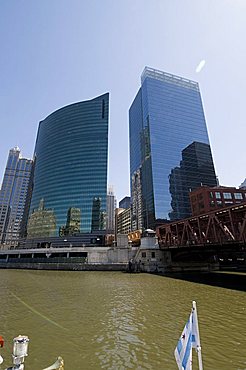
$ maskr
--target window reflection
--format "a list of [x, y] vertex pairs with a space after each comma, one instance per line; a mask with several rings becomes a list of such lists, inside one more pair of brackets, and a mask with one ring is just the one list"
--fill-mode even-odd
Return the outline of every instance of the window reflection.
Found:
[[[203, 185], [212, 186], [216, 186], [217, 182], [210, 148], [208, 144], [198, 142], [194, 142], [182, 151], [182, 159], [179, 167], [172, 169], [169, 177], [170, 187], [170, 191], [172, 199], [171, 204], [172, 210], [169, 214], [170, 219], [173, 220], [188, 217], [191, 215], [191, 208], [189, 198], [189, 192]], [[214, 200], [210, 203], [214, 205]]]

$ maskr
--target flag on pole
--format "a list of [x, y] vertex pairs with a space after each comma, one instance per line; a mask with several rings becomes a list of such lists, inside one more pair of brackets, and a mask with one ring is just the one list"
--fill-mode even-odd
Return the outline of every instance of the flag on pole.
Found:
[[179, 370], [192, 370], [192, 348], [195, 348], [198, 354], [199, 365], [199, 369], [202, 370], [202, 365], [201, 350], [199, 334], [197, 315], [196, 308], [196, 303], [197, 302], [193, 301], [193, 305], [191, 313], [179, 339], [177, 346], [174, 352], [175, 357]]

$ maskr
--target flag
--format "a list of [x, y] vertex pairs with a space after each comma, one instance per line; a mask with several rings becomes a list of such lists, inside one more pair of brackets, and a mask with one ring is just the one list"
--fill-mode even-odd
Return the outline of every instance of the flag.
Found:
[[174, 352], [175, 357], [179, 370], [192, 370], [192, 348], [195, 348], [198, 353], [201, 349], [199, 335], [197, 318], [196, 307], [195, 302], [193, 302], [193, 307], [191, 313], [179, 339], [177, 346]]

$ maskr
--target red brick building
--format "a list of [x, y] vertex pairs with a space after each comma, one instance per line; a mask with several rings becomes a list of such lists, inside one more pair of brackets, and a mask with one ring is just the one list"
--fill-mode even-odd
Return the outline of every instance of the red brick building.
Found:
[[195, 190], [190, 192], [189, 197], [190, 195], [190, 202], [192, 211], [192, 215], [195, 216], [214, 210], [225, 207], [235, 204], [240, 204], [238, 203], [246, 202], [246, 189], [241, 189], [243, 188], [238, 189], [234, 187], [223, 187], [225, 186], [211, 187], [203, 186]]

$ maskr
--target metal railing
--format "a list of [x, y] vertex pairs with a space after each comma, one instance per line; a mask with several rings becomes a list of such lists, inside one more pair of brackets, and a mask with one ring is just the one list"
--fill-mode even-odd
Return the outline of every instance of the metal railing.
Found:
[[49, 258], [45, 257], [43, 258], [39, 257], [36, 257], [32, 258], [15, 258], [1, 259], [0, 262], [7, 263], [11, 262], [16, 263], [45, 263], [49, 264], [56, 263], [68, 263], [66, 264], [73, 263], [82, 263], [82, 264], [86, 263], [86, 257], [57, 257]]

